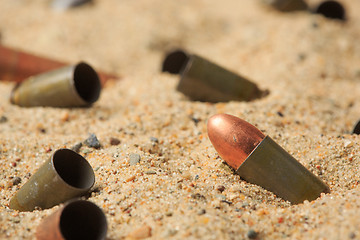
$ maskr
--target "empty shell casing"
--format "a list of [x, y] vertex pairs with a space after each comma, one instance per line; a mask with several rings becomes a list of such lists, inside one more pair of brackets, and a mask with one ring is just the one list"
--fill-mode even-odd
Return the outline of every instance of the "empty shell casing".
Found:
[[60, 107], [77, 107], [88, 106], [95, 102], [99, 98], [101, 89], [101, 84], [97, 73], [87, 64], [82, 62], [72, 66], [65, 67], [31, 77], [17, 85], [13, 90], [10, 99], [11, 103], [25, 107], [41, 106]]
[[264, 3], [269, 5], [280, 11], [285, 12], [298, 11], [307, 10], [308, 8], [307, 4], [302, 0], [263, 0]]
[[92, 168], [85, 158], [70, 149], [59, 149], [53, 153], [53, 154], [38, 170], [19, 190], [11, 199], [9, 205], [11, 209], [22, 211], [31, 211], [38, 207], [42, 209], [50, 208], [58, 204], [82, 195], [89, 191], [95, 181], [95, 176]]
[[91, 202], [83, 200], [73, 200], [75, 201], [68, 202], [58, 210], [43, 220], [37, 228], [36, 235], [37, 240], [57, 240], [76, 239], [99, 240], [106, 239], [107, 225], [106, 217], [102, 210], [98, 206]]
[[167, 55], [163, 63], [162, 72], [181, 73], [181, 78], [177, 87], [177, 90], [188, 96], [191, 100], [211, 102], [223, 102], [235, 100], [236, 101], [248, 101], [259, 97], [263, 94], [256, 84], [242, 77], [215, 64], [199, 56], [192, 54], [188, 54], [180, 49]]
[[262, 141], [239, 167], [236, 172], [245, 180], [249, 182], [260, 186], [274, 193], [278, 196], [295, 204], [301, 203], [305, 200], [311, 201], [317, 199], [322, 192], [329, 193], [330, 191], [327, 185], [322, 182], [321, 180], [308, 170], [287, 152], [269, 137], [267, 135]]

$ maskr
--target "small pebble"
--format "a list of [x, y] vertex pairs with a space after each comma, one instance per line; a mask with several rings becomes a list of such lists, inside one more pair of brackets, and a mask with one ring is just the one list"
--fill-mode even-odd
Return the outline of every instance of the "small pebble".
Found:
[[20, 218], [19, 217], [15, 217], [9, 220], [13, 221], [12, 222], [16, 223], [20, 223]]
[[128, 239], [143, 239], [148, 238], [152, 236], [152, 231], [151, 227], [145, 225], [135, 230], [128, 235]]
[[159, 141], [156, 137], [150, 137], [150, 141], [156, 143], [160, 142]]
[[202, 120], [200, 119], [195, 117], [191, 117], [191, 119], [195, 124], [196, 125]]
[[344, 143], [344, 147], [347, 148], [353, 146], [353, 142], [349, 140], [345, 140]]
[[225, 186], [221, 185], [220, 184], [217, 188], [217, 189], [219, 192], [223, 192], [225, 190]]
[[102, 146], [101, 145], [95, 134], [91, 133], [93, 134], [90, 134], [88, 138], [84, 141], [84, 144], [89, 147], [96, 148], [94, 149], [98, 149]]
[[19, 177], [14, 177], [12, 180], [12, 184], [15, 185], [17, 185], [21, 183], [21, 178]]
[[351, 239], [355, 239], [356, 238], [356, 234], [353, 232], [352, 231], [349, 235], [350, 240]]
[[129, 161], [130, 166], [133, 166], [138, 164], [139, 162], [140, 164], [141, 156], [139, 154], [131, 153], [129, 157], [130, 158]]
[[215, 197], [223, 201], [227, 200], [226, 199], [226, 197], [224, 195], [220, 194], [216, 194]]
[[252, 229], [248, 231], [247, 236], [249, 239], [256, 239], [258, 235], [258, 233]]
[[46, 129], [44, 128], [40, 128], [38, 129], [41, 133], [45, 134], [46, 133]]
[[72, 148], [71, 146], [71, 150], [72, 150], [78, 153], [79, 152], [81, 147], [82, 147], [82, 143], [80, 142], [78, 143], [76, 143]]
[[206, 212], [206, 210], [204, 209], [202, 209], [198, 211], [198, 215], [204, 215]]
[[149, 175], [156, 174], [156, 171], [152, 170], [147, 170], [149, 171], [145, 171], [144, 173]]
[[118, 145], [122, 142], [117, 138], [111, 137], [110, 140], [110, 144], [113, 145]]
[[206, 201], [206, 197], [203, 195], [199, 193], [195, 193], [197, 194], [192, 194], [191, 196], [193, 199]]
[[62, 119], [60, 120], [64, 122], [69, 121], [69, 116], [70, 118], [69, 112], [65, 111], [67, 112], [63, 112], [60, 119]]
[[8, 121], [7, 117], [3, 115], [3, 116], [0, 117], [0, 123], [4, 123]]

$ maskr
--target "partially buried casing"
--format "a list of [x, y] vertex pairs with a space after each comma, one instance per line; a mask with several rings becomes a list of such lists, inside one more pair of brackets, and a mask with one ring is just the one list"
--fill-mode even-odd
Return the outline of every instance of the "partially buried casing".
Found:
[[258, 88], [256, 84], [230, 71], [195, 54], [189, 54], [181, 50], [177, 50], [168, 54], [163, 62], [162, 71], [181, 75], [181, 78], [177, 87], [177, 90], [188, 96], [191, 100], [211, 102], [242, 101], [249, 101], [260, 97], [266, 93]]
[[38, 170], [18, 191], [11, 199], [9, 205], [11, 209], [22, 211], [32, 211], [37, 207], [44, 209], [52, 207], [57, 204], [62, 203], [75, 197], [78, 197], [86, 193], [93, 185], [95, 181], [95, 175], [91, 166], [85, 158], [70, 149], [58, 149]]
[[65, 67], [31, 77], [15, 86], [11, 94], [10, 101], [14, 104], [25, 107], [41, 106], [60, 107], [77, 107], [88, 106], [95, 102], [100, 97], [101, 85], [100, 80], [97, 74], [93, 68], [84, 62], [82, 62], [75, 65]]

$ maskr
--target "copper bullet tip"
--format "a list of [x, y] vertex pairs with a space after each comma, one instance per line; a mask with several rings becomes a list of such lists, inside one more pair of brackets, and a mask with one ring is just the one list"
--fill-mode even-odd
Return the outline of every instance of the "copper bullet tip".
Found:
[[232, 167], [237, 170], [241, 164], [245, 161], [248, 156], [265, 137], [263, 133], [254, 126], [247, 122], [241, 119], [231, 115], [225, 114], [216, 114], [209, 119], [207, 124], [208, 136], [214, 147], [221, 157]]

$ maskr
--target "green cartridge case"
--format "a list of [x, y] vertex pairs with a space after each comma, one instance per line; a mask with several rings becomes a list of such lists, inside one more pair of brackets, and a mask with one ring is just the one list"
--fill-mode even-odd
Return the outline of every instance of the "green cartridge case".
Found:
[[11, 199], [9, 205], [11, 209], [22, 211], [31, 211], [38, 207], [42, 209], [50, 208], [60, 203], [62, 203], [75, 197], [78, 197], [88, 192], [95, 182], [95, 176], [92, 168], [85, 158], [70, 149], [58, 149], [38, 170], [19, 190]]
[[24, 81], [15, 86], [11, 94], [10, 101], [14, 104], [24, 107], [42, 106], [59, 107], [78, 107], [89, 106], [99, 98], [101, 89], [101, 84], [97, 73], [87, 64], [82, 62], [75, 65], [61, 68], [34, 76], [30, 77]]
[[276, 194], [277, 196], [289, 201], [293, 204], [297, 204], [301, 203], [305, 200], [311, 201], [317, 199], [323, 191], [325, 194], [330, 192], [329, 187], [294, 158], [275, 142], [270, 137], [266, 136], [262, 141], [252, 152], [236, 171], [243, 179], [249, 182], [260, 186]]
[[163, 72], [180, 73], [181, 78], [177, 87], [177, 90], [188, 96], [192, 100], [196, 101], [213, 102], [242, 101], [250, 101], [263, 95], [263, 92], [258, 88], [256, 84], [226, 69], [199, 56], [192, 54], [188, 54], [181, 50], [177, 50], [168, 54], [163, 63]]
[[68, 202], [54, 213], [44, 219], [37, 228], [36, 235], [37, 240], [56, 240], [77, 239], [100, 240], [106, 239], [107, 227], [107, 222], [106, 217], [102, 210], [95, 204], [89, 201], [81, 200], [73, 200]]

